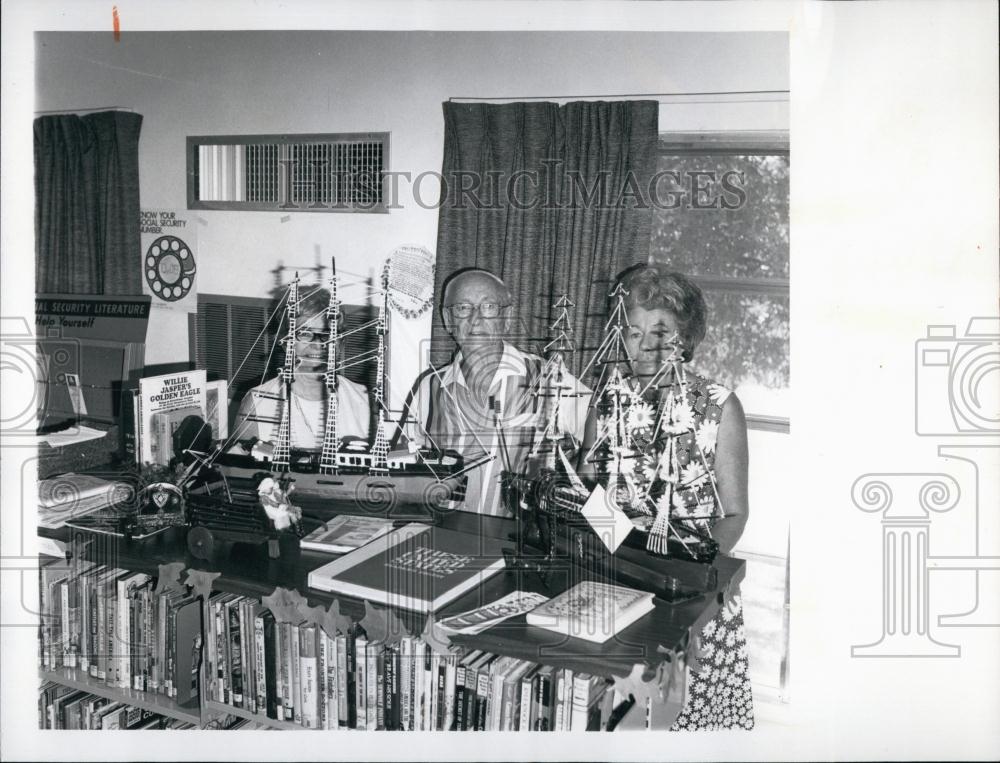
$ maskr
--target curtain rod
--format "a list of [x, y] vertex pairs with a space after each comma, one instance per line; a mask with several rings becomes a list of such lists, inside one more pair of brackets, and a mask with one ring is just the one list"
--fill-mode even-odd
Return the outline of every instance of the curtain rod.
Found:
[[728, 91], [684, 92], [660, 93], [637, 93], [577, 95], [541, 96], [513, 96], [491, 97], [450, 97], [448, 101], [527, 100], [525, 101], [544, 100], [584, 99], [603, 98], [634, 99], [648, 98], [655, 99], [677, 97], [712, 96], [753, 95], [788, 95], [791, 91], [786, 90], [762, 90]]
[[102, 107], [71, 109], [37, 110], [33, 113], [37, 115], [48, 114], [67, 114], [92, 112], [114, 110], [120, 110], [135, 113], [131, 107], [119, 106], [102, 106]]

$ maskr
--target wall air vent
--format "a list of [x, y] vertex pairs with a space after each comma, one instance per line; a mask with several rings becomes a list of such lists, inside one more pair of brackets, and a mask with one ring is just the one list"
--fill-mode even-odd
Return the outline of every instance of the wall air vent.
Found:
[[389, 133], [351, 133], [345, 134], [211, 136], [187, 137], [187, 189], [189, 209], [300, 212], [387, 212], [385, 189], [389, 155]]

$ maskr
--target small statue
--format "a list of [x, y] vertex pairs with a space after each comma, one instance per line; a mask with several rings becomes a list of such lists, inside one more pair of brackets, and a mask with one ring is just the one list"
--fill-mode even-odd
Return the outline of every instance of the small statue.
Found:
[[289, 484], [286, 489], [281, 482], [271, 477], [266, 477], [259, 484], [257, 490], [260, 502], [265, 512], [277, 531], [283, 531], [299, 524], [302, 514], [301, 508], [291, 503], [289, 499], [289, 495], [294, 487]]

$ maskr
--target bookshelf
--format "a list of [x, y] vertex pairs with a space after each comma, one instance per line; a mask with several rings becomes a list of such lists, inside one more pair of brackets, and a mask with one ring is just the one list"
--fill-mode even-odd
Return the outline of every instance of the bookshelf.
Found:
[[[188, 552], [184, 528], [171, 528], [149, 539], [128, 541], [108, 536], [90, 537], [90, 533], [72, 532], [86, 559], [99, 563], [110, 562], [122, 569], [158, 576], [161, 565], [180, 565], [184, 570], [218, 574], [211, 582], [211, 593], [222, 592], [260, 600], [282, 587], [301, 594], [303, 605], [328, 607], [338, 601], [341, 613], [356, 622], [365, 617], [365, 602], [307, 588], [308, 572], [332, 559], [331, 555], [299, 549], [293, 539], [284, 539], [279, 557], [270, 558], [266, 545], [228, 544], [219, 547], [209, 561], [196, 558]], [[629, 676], [636, 665], [663, 662], [662, 652], [683, 651], [692, 639], [717, 612], [723, 595], [719, 593], [672, 604], [658, 601], [655, 610], [601, 645], [529, 626], [521, 615], [475, 636], [451, 636], [452, 644], [464, 650], [477, 650], [538, 663], [559, 670], [587, 673], [614, 680]], [[181, 707], [165, 697], [110, 687], [88, 679], [71, 668], [42, 672], [42, 678], [111, 698], [119, 699], [202, 726], [211, 717], [225, 713], [277, 729], [302, 729], [297, 722], [266, 717], [265, 713], [237, 707], [209, 696], [205, 657], [201, 661], [200, 707]], [[536, 591], [552, 597], [576, 581], [570, 567], [554, 570], [545, 581], [535, 573], [519, 570], [501, 572], [436, 613], [438, 618], [471, 609], [516, 590]], [[513, 541], [517, 528], [514, 521], [459, 512], [438, 518], [441, 527]], [[360, 513], [354, 505], [310, 505], [302, 498], [306, 529], [340, 513]], [[738, 584], [743, 575], [745, 562], [721, 556], [716, 560], [721, 592]], [[411, 635], [421, 634], [427, 616], [398, 610], [394, 614]], [[653, 728], [669, 727], [680, 708], [650, 707]], [[618, 728], [640, 727], [645, 724], [645, 709], [637, 706], [628, 712]], [[68, 529], [40, 530], [38, 534], [64, 541], [71, 540]], [[207, 634], [208, 620], [203, 616], [203, 633]], [[610, 705], [601, 712], [606, 721]]]
[[275, 729], [284, 730], [304, 730], [303, 726], [291, 721], [287, 721], [270, 718], [262, 714], [252, 712], [242, 708], [238, 708], [228, 704], [206, 699], [204, 703], [208, 714], [216, 715], [227, 714], [262, 724]]
[[204, 719], [201, 709], [197, 704], [184, 706], [164, 696], [151, 693], [109, 686], [103, 682], [94, 680], [82, 670], [70, 668], [61, 668], [56, 670], [40, 669], [39, 674], [42, 681], [50, 681], [114, 701], [118, 701], [171, 718], [199, 725], [203, 725]]

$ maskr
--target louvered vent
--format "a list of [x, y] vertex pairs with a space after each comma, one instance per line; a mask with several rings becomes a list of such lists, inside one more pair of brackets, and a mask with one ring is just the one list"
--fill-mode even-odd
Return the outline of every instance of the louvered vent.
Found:
[[385, 212], [384, 177], [388, 163], [389, 133], [365, 133], [289, 136], [200, 136], [188, 138], [188, 207], [194, 209], [223, 209], [340, 212]]

